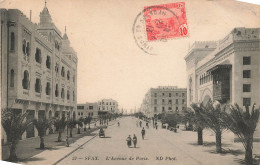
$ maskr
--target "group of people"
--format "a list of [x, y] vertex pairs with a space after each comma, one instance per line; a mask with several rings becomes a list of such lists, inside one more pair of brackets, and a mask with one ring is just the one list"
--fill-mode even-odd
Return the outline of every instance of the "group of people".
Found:
[[132, 143], [133, 140], [134, 148], [136, 148], [137, 140], [137, 138], [135, 134], [134, 135], [132, 140], [131, 135], [128, 136], [126, 140], [127, 142], [128, 147], [131, 147]]
[[[133, 141], [134, 147], [135, 148], [136, 148], [137, 140], [137, 138], [135, 134], [134, 133], [133, 138], [131, 138], [131, 135], [128, 136], [126, 140], [127, 142], [128, 147], [131, 147]], [[142, 139], [144, 139], [145, 134], [145, 130], [143, 126], [143, 129], [141, 131]]]

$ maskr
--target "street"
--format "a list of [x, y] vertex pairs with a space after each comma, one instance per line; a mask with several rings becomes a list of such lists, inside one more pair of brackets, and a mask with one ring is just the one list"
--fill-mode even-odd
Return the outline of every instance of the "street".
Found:
[[[120, 127], [115, 124], [105, 129], [106, 138], [100, 138], [97, 136], [83, 146], [58, 163], [63, 165], [74, 164], [112, 164], [172, 164], [191, 165], [224, 164], [231, 165], [240, 164], [239, 162], [244, 156], [242, 145], [239, 143], [228, 142], [227, 139], [223, 138], [223, 149], [227, 149], [228, 146], [229, 153], [221, 154], [214, 153], [215, 149], [214, 139], [215, 137], [212, 133], [204, 132], [204, 146], [200, 146], [196, 145], [197, 136], [196, 132], [186, 131], [179, 131], [176, 133], [165, 129], [161, 129], [161, 125], [159, 124], [158, 130], [152, 128], [152, 124], [150, 122], [150, 128], [146, 130], [145, 139], [143, 140], [141, 136], [141, 128], [136, 126], [136, 118], [130, 117], [126, 117], [120, 119]], [[130, 134], [132, 138], [135, 133], [138, 139], [136, 148], [129, 148], [127, 146], [126, 139]], [[142, 125], [145, 125], [144, 120]]]

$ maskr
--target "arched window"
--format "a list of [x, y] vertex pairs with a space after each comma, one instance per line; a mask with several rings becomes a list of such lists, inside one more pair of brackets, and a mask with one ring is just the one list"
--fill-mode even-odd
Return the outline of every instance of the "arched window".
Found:
[[49, 36], [49, 40], [51, 43], [52, 39], [52, 35], [50, 31]]
[[23, 89], [29, 89], [30, 84], [29, 83], [29, 73], [26, 69], [24, 72], [24, 76], [22, 82]]
[[65, 95], [64, 88], [62, 88], [61, 94], [61, 98], [63, 98], [64, 100]]
[[70, 80], [70, 71], [67, 71], [67, 80]]
[[14, 49], [15, 45], [15, 37], [14, 32], [11, 32], [11, 41], [10, 50], [12, 50], [12, 52], [15, 48]]
[[67, 100], [71, 99], [70, 98], [70, 93], [68, 89], [67, 91]]
[[51, 90], [50, 83], [51, 82], [47, 82], [46, 87], [46, 95], [50, 95]]
[[26, 40], [24, 38], [22, 48], [24, 54], [26, 54]]
[[65, 77], [65, 69], [62, 65], [62, 68], [61, 73], [62, 77]]
[[35, 88], [35, 92], [40, 93], [41, 93], [42, 90], [41, 81], [39, 78], [36, 78]]
[[75, 101], [75, 92], [73, 90], [73, 101]]
[[47, 56], [46, 62], [46, 66], [49, 70], [51, 67], [51, 60], [50, 56]]
[[59, 96], [58, 85], [57, 83], [56, 85], [55, 92], [55, 96], [58, 97]]
[[10, 87], [14, 87], [14, 71], [15, 70], [11, 69], [10, 82]]
[[31, 43], [27, 42], [26, 50], [27, 56], [30, 56], [30, 44]]
[[37, 62], [41, 64], [42, 59], [41, 58], [41, 50], [38, 48], [36, 48], [35, 58], [36, 62]]

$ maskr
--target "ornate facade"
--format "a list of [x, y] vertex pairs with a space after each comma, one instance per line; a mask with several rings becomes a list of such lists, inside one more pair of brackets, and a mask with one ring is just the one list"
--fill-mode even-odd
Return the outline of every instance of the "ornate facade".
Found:
[[[70, 42], [66, 33], [62, 36], [59, 30], [52, 21], [52, 19], [47, 7], [45, 6], [40, 14], [40, 24], [35, 24], [28, 19], [22, 12], [16, 9], [1, 9], [1, 41], [2, 69], [1, 76], [2, 82], [1, 86], [2, 94], [1, 99], [2, 105], [2, 109], [7, 107], [15, 110], [20, 113], [29, 112], [28, 118], [39, 118], [45, 116], [48, 118], [65, 116], [67, 118], [76, 118], [77, 104], [77, 54], [70, 45]], [[37, 131], [33, 126], [28, 128], [22, 137], [22, 139], [37, 136]], [[2, 133], [2, 139], [6, 138], [4, 133]]]

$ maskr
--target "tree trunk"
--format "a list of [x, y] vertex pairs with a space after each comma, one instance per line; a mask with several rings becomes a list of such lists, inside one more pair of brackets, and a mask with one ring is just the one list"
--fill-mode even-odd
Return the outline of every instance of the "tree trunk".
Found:
[[42, 135], [40, 138], [40, 149], [44, 149], [45, 148], [44, 141], [44, 137]]
[[84, 124], [84, 131], [86, 131], [86, 124]]
[[72, 130], [74, 129], [70, 128], [70, 137], [72, 137]]
[[221, 131], [217, 131], [216, 134], [216, 151], [219, 153], [223, 152], [222, 151], [222, 145], [221, 141], [222, 137], [221, 138], [222, 134]]
[[247, 138], [246, 141], [246, 150], [245, 157], [245, 161], [247, 165], [252, 165], [253, 163], [252, 153], [253, 143], [253, 136], [251, 136]]
[[199, 126], [197, 131], [198, 135], [198, 145], [203, 145], [203, 129], [200, 127]]
[[10, 162], [14, 162], [17, 161], [16, 148], [16, 143], [15, 142], [11, 142], [13, 143], [11, 144], [9, 149], [10, 151], [9, 160]]
[[90, 121], [89, 124], [89, 128], [87, 129], [90, 129]]
[[77, 134], [80, 134], [80, 127], [78, 125], [78, 130]]
[[58, 138], [58, 142], [59, 142], [63, 141], [61, 139], [61, 135], [62, 133], [60, 129], [58, 132], [59, 133]]

